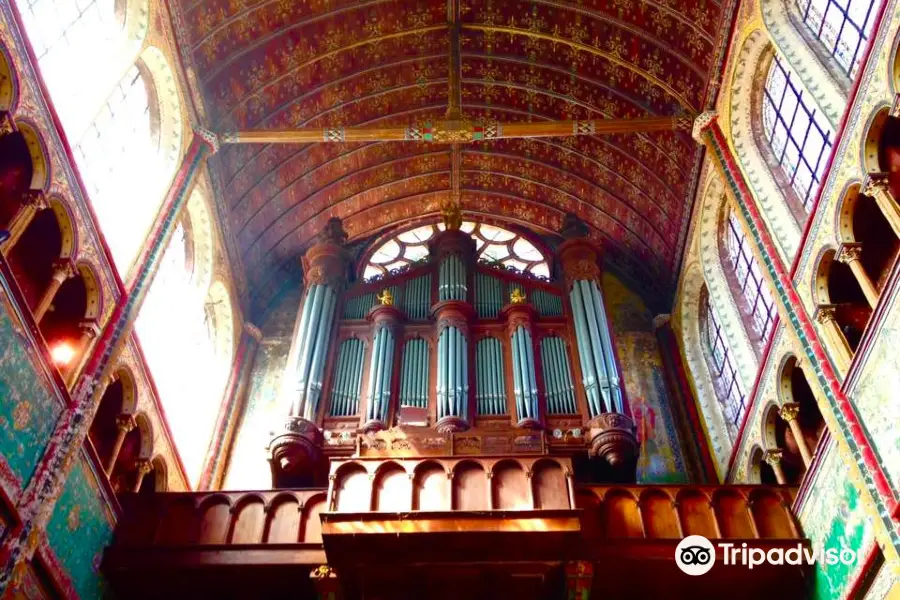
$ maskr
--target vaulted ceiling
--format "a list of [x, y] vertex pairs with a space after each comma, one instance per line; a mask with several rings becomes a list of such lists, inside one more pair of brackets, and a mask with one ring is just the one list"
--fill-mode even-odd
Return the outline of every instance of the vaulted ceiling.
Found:
[[[252, 129], [418, 123], [443, 118], [452, 88], [451, 65], [457, 64], [463, 115], [473, 120], [528, 121], [619, 118], [698, 113], [705, 109], [728, 26], [721, 0], [448, 0], [383, 0], [181, 0], [172, 3], [180, 44], [202, 94], [209, 127], [218, 132]], [[462, 209], [470, 214], [504, 218], [544, 233], [558, 231], [565, 213], [576, 213], [605, 247], [609, 261], [651, 294], [668, 294], [676, 275], [701, 151], [688, 132], [664, 131], [640, 134], [484, 141], [461, 145], [459, 179]], [[253, 306], [262, 308], [298, 269], [298, 257], [330, 216], [340, 216], [351, 239], [358, 240], [436, 211], [451, 189], [451, 146], [415, 142], [226, 145], [212, 162], [247, 276]]]

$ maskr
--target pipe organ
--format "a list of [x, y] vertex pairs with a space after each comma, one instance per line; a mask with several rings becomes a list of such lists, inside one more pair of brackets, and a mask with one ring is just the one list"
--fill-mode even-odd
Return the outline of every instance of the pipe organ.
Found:
[[383, 275], [349, 284], [352, 266], [337, 234], [310, 249], [305, 257], [307, 289], [298, 312], [295, 334], [282, 389], [288, 414], [284, 429], [275, 436], [269, 448], [275, 487], [316, 480], [325, 472], [317, 465], [353, 452], [354, 443], [370, 443], [382, 431], [400, 426], [447, 437], [475, 431], [518, 431], [566, 454], [582, 451], [603, 463], [606, 469], [627, 471], [609, 477], [618, 480], [632, 478], [637, 448], [601, 288], [600, 249], [582, 237], [564, 241], [557, 251], [556, 278], [539, 277], [479, 260], [475, 240], [462, 230], [449, 228], [433, 235], [425, 258]]

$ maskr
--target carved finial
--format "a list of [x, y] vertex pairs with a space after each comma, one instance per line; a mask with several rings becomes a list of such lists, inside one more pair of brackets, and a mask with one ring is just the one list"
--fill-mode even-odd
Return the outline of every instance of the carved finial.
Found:
[[319, 236], [319, 242], [330, 242], [339, 245], [343, 245], [346, 241], [348, 236], [343, 227], [341, 219], [332, 216], [328, 221], [324, 229]]
[[462, 223], [462, 213], [458, 204], [449, 201], [442, 206], [441, 215], [445, 226], [447, 230], [460, 230]]
[[516, 287], [517, 288], [513, 288], [510, 294], [510, 303], [514, 305], [524, 304], [526, 301], [526, 296], [524, 292], [520, 288]]
[[393, 306], [394, 302], [394, 298], [392, 293], [389, 288], [384, 288], [381, 293], [376, 296], [377, 300], [379, 301], [382, 306]]

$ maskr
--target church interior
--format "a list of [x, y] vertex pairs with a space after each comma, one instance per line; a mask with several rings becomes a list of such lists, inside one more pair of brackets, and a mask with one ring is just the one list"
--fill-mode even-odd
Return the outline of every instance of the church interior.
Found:
[[[0, 598], [6, 600], [133, 598], [485, 599], [760, 598], [875, 600], [900, 598], [900, 180], [900, 0], [1, 0], [0, 5]], [[711, 569], [699, 577], [684, 568], [683, 544], [698, 535], [714, 549]], [[760, 549], [770, 560], [754, 567], [728, 560], [727, 547]], [[822, 553], [816, 561], [776, 562], [790, 550]]]

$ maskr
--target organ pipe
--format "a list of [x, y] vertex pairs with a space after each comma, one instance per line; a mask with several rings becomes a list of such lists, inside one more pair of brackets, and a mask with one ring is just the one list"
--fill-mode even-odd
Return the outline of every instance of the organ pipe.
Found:
[[438, 353], [439, 380], [438, 391], [438, 420], [448, 417], [455, 417], [463, 420], [467, 419], [468, 375], [468, 369], [466, 347], [466, 338], [456, 326], [446, 326], [439, 336]]

